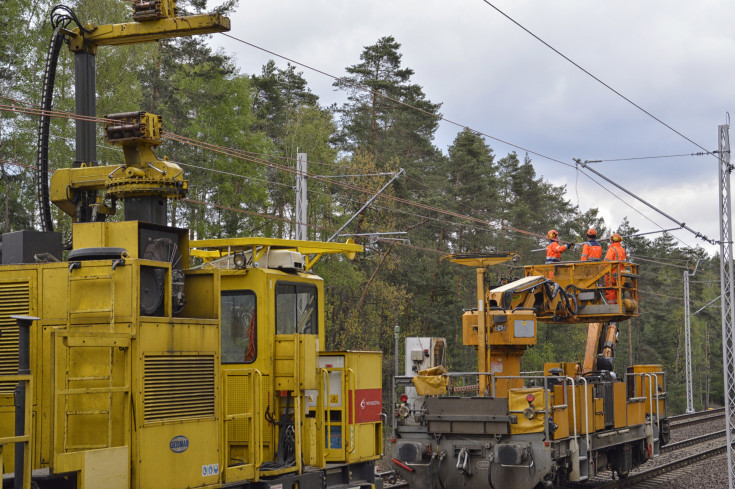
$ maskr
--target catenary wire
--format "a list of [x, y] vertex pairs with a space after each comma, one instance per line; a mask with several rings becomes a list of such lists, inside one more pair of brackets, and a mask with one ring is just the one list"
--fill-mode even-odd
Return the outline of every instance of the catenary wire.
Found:
[[707, 156], [712, 153], [716, 153], [716, 150], [711, 152], [700, 152], [679, 154], [665, 155], [650, 156], [634, 157], [620, 158], [610, 159], [600, 159], [590, 163], [594, 163], [631, 161], [640, 160], [660, 159], [681, 157], [702, 156]]
[[[69, 119], [84, 120], [93, 120], [99, 122], [105, 122], [109, 120], [90, 116], [80, 116], [66, 112], [58, 111], [47, 111], [53, 116], [57, 116]], [[285, 156], [239, 150], [237, 150], [245, 154], [257, 156], [267, 156], [285, 160], [289, 162], [294, 160], [292, 158]], [[10, 97], [0, 96], [1, 99], [11, 101], [16, 104], [23, 105], [33, 108], [33, 104]], [[336, 167], [340, 167], [344, 166], [334, 163], [329, 163], [312, 160], [308, 163]], [[479, 213], [462, 202], [462, 206], [475, 213]], [[14, 112], [28, 112], [24, 110], [11, 110]], [[334, 178], [336, 177], [322, 176], [322, 178]], [[442, 221], [452, 224], [458, 225], [449, 221]], [[410, 180], [419, 183], [414, 178]], [[112, 148], [102, 147], [106, 149], [118, 149]], [[278, 185], [278, 182], [269, 182]], [[433, 220], [439, 220], [435, 218], [429, 218]], [[30, 114], [36, 115], [35, 111]], [[4, 106], [0, 105], [0, 109]], [[252, 179], [257, 180], [257, 179], [250, 177]], [[279, 184], [286, 186], [286, 184]]]
[[[250, 156], [239, 150], [228, 148], [182, 136], [166, 131], [162, 131], [162, 135], [172, 140], [240, 159], [271, 167], [275, 169], [294, 174], [299, 173], [293, 168]], [[23, 112], [34, 115], [38, 115], [42, 113], [48, 113], [56, 117], [97, 122], [108, 122], [108, 119], [90, 116], [79, 116], [70, 113], [58, 111], [44, 111], [36, 109], [21, 108], [0, 104], [0, 110], [8, 110], [14, 112]], [[488, 221], [458, 213], [411, 201], [387, 194], [381, 194], [381, 196], [404, 204], [418, 207], [430, 211], [455, 217], [484, 225]], [[373, 191], [358, 186], [323, 178], [318, 175], [306, 174], [310, 179], [324, 182], [371, 195]]]
[[[182, 198], [180, 200], [195, 204], [211, 207], [216, 207], [220, 209], [266, 219], [275, 220], [282, 222], [294, 224], [298, 222], [296, 220], [265, 214], [245, 210], [227, 206], [211, 202], [206, 202], [199, 200], [187, 198]], [[371, 238], [372, 241], [377, 241], [384, 242], [422, 251], [432, 252], [431, 253], [444, 255], [445, 253], [441, 251], [387, 239], [377, 238]], [[306, 226], [329, 232], [333, 232], [337, 230], [320, 225], [306, 224]]]
[[[222, 35], [249, 46], [285, 60], [333, 79], [348, 86], [362, 90], [374, 95], [380, 97], [437, 119], [486, 137], [526, 152], [568, 167], [573, 167], [574, 165], [504, 140], [449, 119], [439, 114], [435, 114], [381, 93], [359, 84], [350, 82], [319, 69], [295, 60], [226, 33], [222, 33]], [[693, 234], [701, 239], [707, 238], [700, 233], [694, 231]], [[708, 151], [705, 148], [690, 140], [691, 142], [704, 151]], [[660, 210], [654, 209], [657, 213], [664, 214]], [[686, 139], [689, 140], [686, 136], [680, 135]], [[685, 246], [690, 246], [682, 241]], [[586, 175], [591, 179], [590, 175]], [[634, 197], [638, 200], [642, 199]]]
[[[183, 165], [204, 170], [235, 176], [256, 181], [266, 182], [265, 183], [287, 187], [293, 187], [290, 185], [256, 178], [243, 175], [235, 174], [214, 169], [181, 163]], [[396, 208], [388, 208], [380, 206], [373, 206], [382, 209], [389, 210], [400, 213], [423, 219], [428, 219], [453, 226], [462, 226], [462, 224], [433, 217], [412, 213]], [[96, 122], [104, 122], [108, 119], [87, 116], [77, 117], [73, 114], [57, 111], [48, 111], [55, 113], [51, 114], [56, 117], [61, 117], [69, 119], [77, 119], [92, 120]], [[476, 220], [476, 224], [482, 224], [490, 230], [496, 230], [488, 222], [480, 220]], [[264, 164], [270, 163], [265, 161], [255, 161], [254, 159], [242, 158], [248, 161]], [[25, 167], [31, 170], [36, 170], [32, 167], [18, 163], [11, 162], [18, 166]], [[361, 203], [361, 201], [348, 197], [345, 199], [354, 202]], [[439, 213], [443, 213], [441, 209], [428, 209]], [[251, 152], [236, 150], [244, 154], [254, 154]], [[27, 112], [24, 110], [13, 110], [16, 112]], [[297, 173], [294, 169], [290, 169], [290, 173]], [[405, 201], [406, 205], [411, 205], [410, 201]], [[309, 178], [316, 179], [315, 176], [311, 175]], [[323, 192], [318, 192], [324, 195], [330, 195]], [[352, 186], [353, 190], [358, 187]], [[107, 149], [117, 149], [104, 147]], [[61, 138], [67, 140], [70, 138]], [[373, 192], [365, 190], [368, 193]], [[264, 154], [262, 153], [254, 153], [257, 154]], [[178, 140], [174, 138], [172, 140]], [[469, 216], [464, 216], [468, 218]]]
[[[247, 156], [244, 151], [218, 146], [210, 143], [206, 143], [164, 131], [163, 135], [173, 140], [199, 147], [260, 164], [262, 164], [291, 173], [297, 173], [295, 169], [256, 158]], [[5, 110], [35, 114], [49, 113], [55, 116], [69, 119], [86, 120], [98, 122], [106, 122], [110, 120], [108, 119], [91, 116], [80, 116], [66, 112], [58, 111], [45, 111], [29, 108], [22, 108], [0, 104], [0, 110]], [[469, 216], [406, 200], [384, 193], [381, 197], [398, 201], [408, 205], [412, 205], [432, 211], [484, 224], [488, 221]], [[499, 228], [533, 236], [542, 239], [546, 237], [541, 234], [518, 229], [500, 222]], [[366, 193], [372, 192], [356, 186], [337, 182], [337, 185]], [[582, 171], [584, 175], [618, 198], [620, 198], [594, 179]], [[640, 213], [641, 212], [620, 199], [628, 206]], [[558, 161], [567, 166], [574, 167], [574, 165]], [[319, 176], [310, 176], [315, 180], [319, 180]], [[552, 158], [539, 154], [541, 156], [556, 161]], [[413, 107], [408, 104], [402, 103], [402, 105]], [[660, 226], [651, 220], [655, 225]], [[417, 108], [415, 110], [423, 111]]]
[[[209, 143], [205, 143], [164, 131], [163, 135], [173, 140], [210, 150], [245, 160], [279, 169], [294, 174], [298, 173], [295, 169], [256, 158], [247, 156], [246, 152], [219, 146]], [[405, 204], [421, 207], [427, 210], [450, 215], [482, 224], [487, 225], [487, 221], [425, 205], [425, 204], [416, 203], [384, 193], [381, 197], [395, 200]], [[90, 116], [79, 116], [67, 112], [57, 111], [44, 111], [33, 109], [21, 109], [12, 106], [13, 111], [36, 113], [51, 112], [53, 116], [71, 119], [91, 120], [98, 122], [107, 122], [107, 119]], [[544, 235], [512, 227], [504, 224], [500, 220], [499, 225], [500, 230], [507, 230], [543, 239]], [[353, 185], [341, 183], [335, 183], [336, 185], [367, 193], [373, 192]], [[591, 177], [582, 171], [582, 173], [616, 197], [617, 196]], [[315, 180], [319, 180], [319, 177], [311, 176]], [[0, 110], [3, 110], [3, 105], [0, 105]]]
[[708, 150], [657, 117], [612, 87], [565, 55], [535, 34], [487, 0], [481, 0], [486, 4], [494, 9], [513, 23], [540, 42], [573, 65], [615, 94], [657, 122], [707, 153], [712, 154]]

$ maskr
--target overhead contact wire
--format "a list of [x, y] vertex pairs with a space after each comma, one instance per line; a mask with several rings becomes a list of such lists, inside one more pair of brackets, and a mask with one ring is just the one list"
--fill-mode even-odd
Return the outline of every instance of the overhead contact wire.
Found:
[[438, 120], [443, 121], [463, 129], [466, 129], [472, 132], [523, 151], [555, 162], [573, 168], [575, 165], [542, 154], [521, 146], [482, 132], [438, 114], [430, 112], [410, 104], [373, 90], [366, 86], [351, 82], [321, 70], [297, 61], [226, 33], [220, 34], [242, 43], [310, 70], [323, 75], [348, 86], [362, 90], [374, 95], [419, 112]]
[[638, 109], [648, 116], [686, 140], [709, 154], [712, 154], [708, 150], [648, 111], [609, 85], [555, 48], [535, 34], [487, 0], [481, 0], [537, 40], [560, 56], [583, 72], [624, 100]]
[[[575, 168], [575, 165], [560, 160], [496, 137], [449, 119], [439, 114], [435, 114], [389, 96], [373, 90], [368, 87], [355, 83], [349, 82], [326, 72], [254, 44], [238, 38], [229, 34], [222, 33], [222, 35], [249, 46], [285, 60], [333, 79], [348, 86], [359, 89], [376, 96], [380, 97], [424, 114], [438, 120], [446, 122], [461, 128], [469, 130], [477, 134], [526, 152], [571, 168]], [[708, 150], [691, 140], [651, 114], [630, 101], [634, 105], [679, 135], [704, 151], [708, 153]], [[711, 243], [704, 235], [690, 229], [686, 229], [701, 238]], [[610, 87], [612, 91], [616, 91]], [[668, 216], [662, 212], [658, 212]], [[655, 224], [662, 228], [659, 224]]]

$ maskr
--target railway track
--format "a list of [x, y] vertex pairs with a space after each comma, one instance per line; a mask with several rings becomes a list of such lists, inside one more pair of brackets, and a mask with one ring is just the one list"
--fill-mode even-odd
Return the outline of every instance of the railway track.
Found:
[[725, 412], [725, 408], [719, 408], [706, 411], [702, 411], [693, 413], [674, 416], [669, 417], [670, 422], [670, 426], [672, 429], [676, 429], [687, 426], [708, 422], [724, 416]]
[[669, 458], [673, 460], [657, 464], [652, 468], [631, 473], [627, 478], [614, 480], [610, 480], [611, 476], [610, 471], [584, 483], [577, 483], [568, 485], [568, 489], [611, 489], [660, 487], [667, 481], [680, 476], [673, 472], [717, 456], [726, 452], [725, 430], [701, 437], [705, 442], [689, 444], [689, 440], [680, 443], [686, 446], [678, 447], [671, 446], [663, 453], [670, 453], [676, 451], [684, 452]]
[[381, 477], [383, 481], [383, 487], [386, 489], [394, 489], [407, 488], [409, 484], [399, 477], [397, 475], [394, 471], [387, 471], [376, 474]]
[[[680, 470], [720, 455], [727, 451], [726, 436], [725, 429], [698, 436], [694, 436], [662, 447], [660, 456], [638, 468], [623, 479], [612, 480], [612, 474], [609, 470], [584, 483], [568, 484], [569, 489], [583, 488], [590, 489], [647, 488], [662, 487], [669, 481], [677, 479], [680, 475]], [[715, 421], [724, 416], [724, 409], [719, 409], [670, 417], [672, 430], [680, 430], [697, 425]]]

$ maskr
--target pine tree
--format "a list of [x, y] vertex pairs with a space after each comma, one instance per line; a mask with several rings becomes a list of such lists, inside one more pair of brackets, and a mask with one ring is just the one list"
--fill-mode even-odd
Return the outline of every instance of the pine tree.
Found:
[[[436, 152], [432, 140], [438, 125], [437, 115], [441, 104], [435, 104], [427, 100], [421, 86], [410, 82], [414, 71], [401, 66], [400, 44], [391, 36], [385, 36], [373, 45], [365, 47], [360, 56], [361, 63], [345, 68], [348, 74], [333, 85], [338, 88], [344, 89], [349, 93], [348, 100], [338, 111], [341, 119], [340, 143], [344, 150], [353, 151], [358, 148], [368, 148], [374, 155], [379, 166], [396, 157], [405, 168], [413, 162], [434, 158]], [[401, 103], [420, 108], [424, 113], [408, 108]]]

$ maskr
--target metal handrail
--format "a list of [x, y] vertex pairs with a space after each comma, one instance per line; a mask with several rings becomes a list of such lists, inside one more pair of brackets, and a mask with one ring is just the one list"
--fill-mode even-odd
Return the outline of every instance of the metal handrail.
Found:
[[[355, 376], [354, 372], [351, 368], [347, 368], [345, 371], [349, 380], [349, 383], [351, 395], [351, 415], [352, 423], [350, 426], [350, 448], [347, 453], [351, 454], [355, 452], [356, 446], [355, 441], [356, 435], [355, 426], [353, 425], [357, 424], [356, 415], [356, 395]], [[349, 384], [346, 381], [345, 384]]]
[[[573, 464], [572, 469], [572, 474], [576, 473], [578, 479], [580, 475], [579, 468], [579, 448], [577, 427], [576, 406], [576, 396], [575, 379], [569, 376], [565, 376], [563, 385], [564, 389], [564, 400], [567, 405], [567, 397], [566, 380], [570, 381], [572, 388], [571, 390], [572, 394], [572, 408], [573, 430], [573, 447], [571, 451]], [[575, 456], [576, 458], [576, 470], [574, 466]]]
[[585, 418], [586, 438], [585, 436], [586, 442], [586, 448], [589, 452], [590, 446], [590, 440], [589, 417], [589, 407], [588, 403], [589, 399], [588, 392], [588, 381], [583, 377], [579, 377], [584, 383], [585, 410]]
[[[331, 404], [330, 399], [329, 370], [328, 368], [322, 368], [320, 371], [320, 377], [319, 396], [327, 402], [320, 402], [316, 413], [325, 427], [326, 433], [325, 437], [326, 441], [326, 447], [324, 451], [324, 458], [327, 458], [331, 449], [331, 417], [329, 414]], [[326, 417], [324, 410], [326, 404]]]

